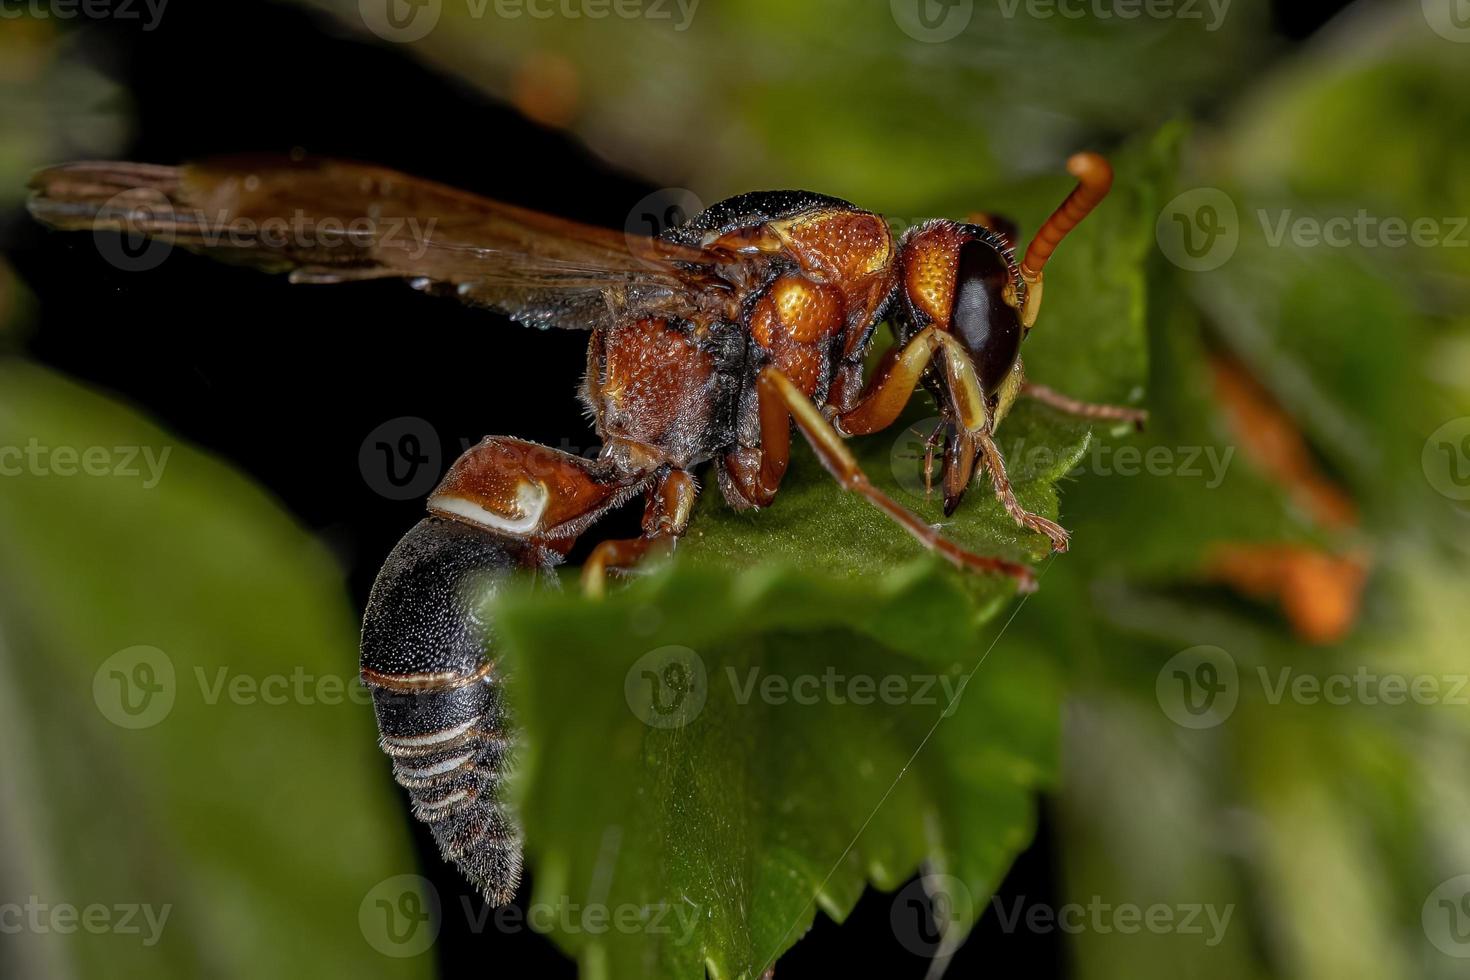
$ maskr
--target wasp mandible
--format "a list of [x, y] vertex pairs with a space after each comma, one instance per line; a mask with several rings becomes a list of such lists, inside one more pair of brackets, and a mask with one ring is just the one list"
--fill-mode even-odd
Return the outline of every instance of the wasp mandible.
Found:
[[[1019, 349], [1041, 312], [1044, 267], [1061, 241], [1108, 194], [1114, 175], [1103, 157], [1085, 152], [1068, 161], [1077, 185], [1016, 260], [1014, 232], [1003, 220], [930, 220], [895, 238], [883, 217], [833, 197], [802, 191], [757, 192], [725, 200], [655, 237], [631, 236], [529, 211], [374, 166], [332, 160], [245, 158], [174, 167], [124, 163], [77, 163], [44, 170], [33, 179], [32, 213], [55, 228], [136, 232], [320, 284], [391, 278], [500, 312], [527, 326], [589, 330], [584, 399], [603, 447], [591, 461], [508, 436], [490, 436], [461, 455], [428, 499], [428, 515], [401, 540], [375, 583], [364, 619], [361, 670], [374, 695], [384, 750], [444, 852], [497, 904], [510, 900], [520, 873], [520, 833], [497, 793], [513, 743], [492, 655], [493, 625], [480, 620], [478, 598], [516, 569], [553, 567], [600, 516], [641, 494], [645, 501], [640, 537], [599, 542], [583, 565], [584, 586], [600, 595], [608, 568], [627, 568], [686, 533], [698, 490], [695, 470], [711, 461], [724, 499], [738, 510], [773, 504], [789, 462], [794, 427], [842, 488], [865, 498], [925, 546], [960, 568], [1009, 576], [1022, 590], [1035, 587], [1029, 567], [962, 548], [872, 484], [844, 441], [892, 426], [921, 384], [934, 394], [943, 420], [940, 482], [946, 515], [956, 509], [978, 468], [988, 473], [995, 493], [1013, 519], [1065, 551], [1069, 534], [1056, 523], [1019, 505], [994, 433], [1017, 399], [1026, 395], [1083, 418], [1141, 422], [1141, 411], [1079, 402], [1026, 380]], [[866, 379], [865, 358], [883, 321], [891, 322], [897, 342]], [[294, 235], [263, 232], [288, 219]]]

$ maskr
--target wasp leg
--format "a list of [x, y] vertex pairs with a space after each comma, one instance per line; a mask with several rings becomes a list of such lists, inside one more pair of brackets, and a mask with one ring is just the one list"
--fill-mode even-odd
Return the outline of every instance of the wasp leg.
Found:
[[923, 458], [923, 469], [926, 499], [932, 495], [933, 489], [933, 474], [935, 451], [945, 441], [944, 434], [949, 425], [942, 420], [924, 441], [925, 452]]
[[585, 594], [595, 598], [605, 594], [607, 569], [631, 567], [654, 551], [668, 551], [687, 527], [698, 492], [695, 480], [689, 472], [672, 468], [659, 477], [648, 489], [641, 537], [603, 541], [595, 547], [583, 565], [582, 583]]
[[742, 459], [729, 473], [733, 481], [749, 481], [751, 490], [767, 500], [773, 497], [789, 463], [791, 420], [797, 425], [820, 461], [843, 489], [859, 494], [923, 544], [960, 568], [1006, 575], [1016, 580], [1022, 592], [1035, 589], [1032, 571], [1022, 564], [972, 553], [941, 536], [937, 530], [874, 486], [863, 472], [842, 438], [812, 401], [783, 374], [767, 366], [757, 379], [762, 441], [759, 465], [753, 467], [749, 459]]
[[968, 354], [957, 339], [936, 327], [931, 326], [919, 332], [894, 356], [885, 359], [854, 405], [837, 412], [832, 423], [840, 434], [850, 436], [870, 434], [888, 427], [897, 419], [909, 401], [932, 360], [942, 354], [952, 402], [951, 409], [960, 426], [971, 433], [986, 427], [988, 416], [984, 395]]
[[[915, 391], [931, 361], [942, 354], [951, 403], [943, 408], [946, 421], [955, 423], [946, 443], [942, 476], [946, 516], [951, 515], [958, 506], [972, 477], [977, 454], [976, 435], [990, 426], [990, 416], [974, 367], [966, 351], [952, 335], [932, 326], [920, 332], [896, 354], [890, 351], [855, 404], [835, 414], [834, 425], [843, 435], [861, 435], [881, 430], [896, 420]], [[932, 450], [926, 454], [926, 489], [929, 485]]]
[[1068, 531], [1049, 519], [1027, 511], [1020, 505], [1007, 474], [1003, 457], [990, 434], [983, 432], [976, 435], [976, 444], [990, 474], [996, 496], [1008, 513], [1019, 526], [1044, 534], [1051, 540], [1054, 552], [1064, 552], [1068, 550], [1070, 536]]
[[1049, 387], [1027, 381], [1022, 390], [1022, 394], [1063, 413], [1090, 420], [1109, 421], [1123, 421], [1132, 423], [1138, 431], [1142, 431], [1148, 417], [1147, 411], [1120, 406], [1085, 402], [1060, 393]]

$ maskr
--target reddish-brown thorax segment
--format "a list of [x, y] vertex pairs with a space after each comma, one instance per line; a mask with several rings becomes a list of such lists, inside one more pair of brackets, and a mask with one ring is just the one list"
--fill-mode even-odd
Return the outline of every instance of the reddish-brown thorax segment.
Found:
[[768, 292], [755, 303], [750, 316], [750, 336], [769, 356], [771, 364], [794, 381], [804, 394], [810, 396], [816, 392], [829, 365], [828, 340], [843, 329], [845, 309], [844, 297], [839, 289], [798, 275], [783, 275], [773, 282]]
[[[774, 255], [782, 252], [794, 260], [807, 279], [828, 288], [841, 300], [841, 322], [848, 330], [843, 353], [852, 354], [868, 339], [868, 331], [891, 292], [894, 282], [894, 240], [886, 220], [869, 212], [838, 208], [824, 208], [792, 218], [774, 221], [722, 235], [711, 244], [732, 251], [757, 251]], [[828, 332], [824, 324], [799, 328], [809, 337]], [[809, 313], [820, 323], [830, 312], [825, 308]]]

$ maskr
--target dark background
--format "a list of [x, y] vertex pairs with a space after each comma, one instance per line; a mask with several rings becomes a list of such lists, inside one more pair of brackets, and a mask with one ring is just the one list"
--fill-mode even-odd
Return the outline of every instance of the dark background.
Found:
[[[391, 500], [378, 491], [386, 475], [360, 463], [359, 451], [379, 426], [440, 441], [428, 465], [442, 471], [464, 442], [503, 432], [582, 452], [595, 443], [576, 396], [586, 337], [572, 332], [535, 332], [389, 282], [306, 288], [177, 252], [149, 275], [110, 266], [86, 235], [52, 236], [16, 212], [3, 218], [7, 251], [40, 305], [27, 351], [35, 359], [134, 402], [164, 425], [232, 462], [266, 487], [336, 550], [360, 609], [382, 558], [421, 513], [420, 500]], [[590, 223], [621, 227], [630, 204], [656, 186], [605, 166], [563, 133], [547, 130], [394, 49], [361, 41], [298, 9], [254, 0], [172, 1], [155, 32], [112, 20], [74, 28], [88, 58], [130, 92], [135, 122], [126, 158], [168, 163], [220, 153], [292, 150], [367, 160]], [[535, 932], [473, 931], [458, 897], [469, 892], [404, 806], [427, 875], [444, 898], [444, 924], [436, 948], [444, 977], [483, 971], [573, 977], [575, 966]], [[892, 896], [869, 891], [843, 927], [819, 915], [817, 927], [780, 963], [782, 977], [860, 971], [884, 977], [923, 977], [930, 963], [901, 947], [889, 922]], [[1061, 933], [1003, 932], [992, 910], [950, 967], [952, 977], [1001, 971], [997, 956], [1026, 965], [1027, 976], [1063, 976], [1066, 952]], [[1013, 866], [996, 901], [1055, 904], [1057, 893], [1046, 815], [1034, 844]], [[1305, 37], [1345, 3], [1305, 4], [1280, 0], [1277, 23], [1289, 37]], [[626, 534], [627, 514], [598, 527], [600, 535]]]

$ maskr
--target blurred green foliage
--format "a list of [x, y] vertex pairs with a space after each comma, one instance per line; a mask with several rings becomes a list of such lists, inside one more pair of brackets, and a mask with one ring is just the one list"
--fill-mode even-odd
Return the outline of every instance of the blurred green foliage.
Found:
[[[393, 793], [374, 745], [374, 723], [356, 679], [356, 630], [335, 563], [274, 502], [233, 472], [113, 402], [16, 360], [0, 361], [0, 445], [7, 447], [0, 511], [0, 736], [7, 758], [0, 817], [6, 830], [5, 901], [21, 908], [28, 925], [6, 939], [0, 958], [12, 976], [202, 977], [425, 975], [429, 959], [386, 959], [359, 927], [358, 908], [378, 882], [413, 866]], [[79, 917], [91, 908], [106, 908], [105, 930]]]

